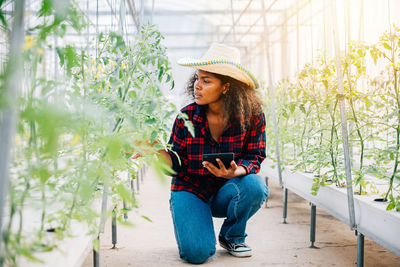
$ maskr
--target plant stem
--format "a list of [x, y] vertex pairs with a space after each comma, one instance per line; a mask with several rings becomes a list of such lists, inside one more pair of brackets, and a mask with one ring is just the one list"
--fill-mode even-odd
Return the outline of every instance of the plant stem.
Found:
[[363, 168], [364, 148], [364, 140], [361, 133], [359, 124], [357, 116], [354, 107], [353, 99], [351, 81], [352, 83], [351, 78], [349, 70], [349, 68], [346, 68], [346, 71], [348, 82], [350, 96], [349, 99], [350, 105], [352, 112], [353, 117], [356, 127], [357, 134], [360, 140], [360, 145], [361, 149], [360, 154], [360, 164], [359, 171], [357, 179], [358, 180], [360, 181], [360, 192], [359, 192], [361, 195], [362, 189], [361, 181], [363, 174], [362, 175]]
[[395, 65], [394, 56], [394, 52], [392, 52], [394, 75], [394, 81], [395, 93], [397, 105], [397, 116], [396, 137], [396, 150], [394, 166], [393, 172], [390, 178], [389, 187], [389, 188], [385, 196], [385, 199], [387, 199], [388, 195], [392, 193], [393, 184], [395, 176], [396, 175], [399, 161], [400, 140], [400, 98], [398, 86], [398, 82], [397, 71]]
[[336, 159], [333, 146], [334, 136], [335, 131], [336, 127], [335, 122], [335, 115], [338, 102], [338, 101], [337, 97], [336, 99], [332, 113], [330, 113], [332, 123], [331, 130], [330, 149], [331, 161], [334, 171], [334, 180], [338, 186], [338, 179], [337, 170]]
[[18, 231], [16, 237], [16, 242], [19, 243], [22, 231], [23, 225], [23, 210], [25, 199], [27, 195], [30, 188], [30, 184], [28, 179], [26, 177], [25, 180], [25, 187], [20, 201], [19, 218], [19, 226]]
[[39, 235], [41, 235], [44, 229], [44, 225], [46, 214], [46, 197], [45, 188], [45, 184], [42, 184], [41, 187], [41, 196], [42, 206], [41, 223]]

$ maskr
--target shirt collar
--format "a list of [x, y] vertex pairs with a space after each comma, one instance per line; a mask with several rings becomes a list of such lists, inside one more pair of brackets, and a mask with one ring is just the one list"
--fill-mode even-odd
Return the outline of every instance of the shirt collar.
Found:
[[199, 126], [203, 125], [204, 124], [205, 126], [206, 117], [205, 110], [205, 106], [203, 106], [196, 104], [196, 109], [193, 118], [193, 123]]
[[[205, 135], [207, 126], [208, 125], [206, 117], [206, 112], [205, 114], [206, 106], [204, 105], [200, 105], [196, 104], [196, 109], [193, 118], [193, 123], [197, 125], [196, 126], [200, 127], [202, 134]], [[226, 127], [226, 129], [228, 129], [232, 127], [232, 121], [229, 121]]]

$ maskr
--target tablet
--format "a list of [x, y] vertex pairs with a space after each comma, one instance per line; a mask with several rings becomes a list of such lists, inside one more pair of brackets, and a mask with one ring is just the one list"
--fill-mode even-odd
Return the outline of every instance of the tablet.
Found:
[[229, 169], [231, 166], [231, 161], [234, 160], [234, 153], [217, 153], [213, 154], [203, 154], [202, 156], [202, 160], [205, 161], [211, 162], [213, 164], [218, 168], [219, 168], [219, 165], [216, 160], [218, 158], [222, 161], [225, 166], [226, 169]]

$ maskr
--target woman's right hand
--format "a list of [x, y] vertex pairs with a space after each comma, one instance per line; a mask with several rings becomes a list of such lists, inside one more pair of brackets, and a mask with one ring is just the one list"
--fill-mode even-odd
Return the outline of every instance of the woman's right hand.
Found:
[[[154, 150], [148, 149], [143, 149], [143, 151], [139, 152], [138, 152], [132, 156], [131, 155], [131, 159], [136, 159], [142, 156], [143, 155], [149, 155], [155, 153]], [[145, 146], [149, 147], [149, 146], [153, 147], [157, 144], [159, 144], [159, 140], [158, 142], [157, 140], [152, 143], [151, 144], [150, 139], [145, 140], [147, 141], [140, 141], [136, 142], [135, 146]], [[135, 152], [133, 150], [133, 148], [131, 152]]]
[[139, 152], [137, 153], [130, 158], [132, 159], [136, 159], [142, 156], [143, 155]]

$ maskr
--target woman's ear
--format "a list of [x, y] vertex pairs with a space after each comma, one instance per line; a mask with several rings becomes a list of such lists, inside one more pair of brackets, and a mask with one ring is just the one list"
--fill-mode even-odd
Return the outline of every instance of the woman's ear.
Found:
[[225, 94], [229, 91], [230, 87], [230, 83], [225, 83], [227, 84], [224, 84], [223, 94]]

